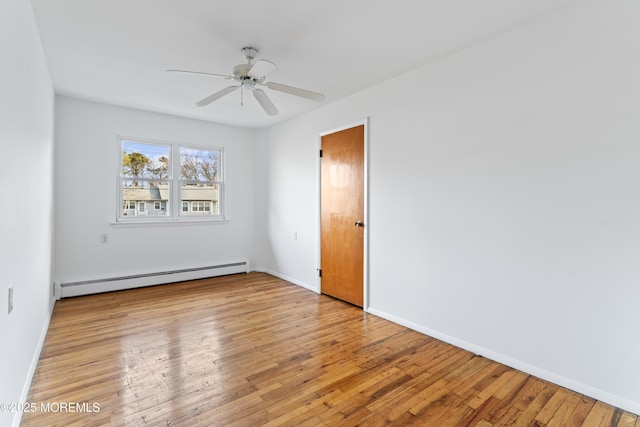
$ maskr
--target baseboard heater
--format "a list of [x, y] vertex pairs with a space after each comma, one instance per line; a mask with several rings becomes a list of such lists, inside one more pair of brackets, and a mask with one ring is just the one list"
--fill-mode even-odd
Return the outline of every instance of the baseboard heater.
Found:
[[232, 262], [215, 265], [175, 270], [132, 275], [74, 282], [62, 282], [60, 285], [60, 298], [70, 297], [142, 287], [182, 281], [200, 279], [231, 274], [244, 273], [249, 272], [249, 262], [243, 259], [242, 261]]

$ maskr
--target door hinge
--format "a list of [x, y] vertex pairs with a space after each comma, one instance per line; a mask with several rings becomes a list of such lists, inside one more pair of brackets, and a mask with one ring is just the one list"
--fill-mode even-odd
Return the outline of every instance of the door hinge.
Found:
[[319, 157], [323, 157], [323, 151], [321, 150], [319, 150]]
[[319, 277], [322, 277], [322, 270], [321, 269], [317, 269], [318, 271]]

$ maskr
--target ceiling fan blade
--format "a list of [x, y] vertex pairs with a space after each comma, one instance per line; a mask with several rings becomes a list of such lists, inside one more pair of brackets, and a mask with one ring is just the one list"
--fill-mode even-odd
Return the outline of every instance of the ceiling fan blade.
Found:
[[234, 91], [238, 89], [239, 86], [232, 86], [225, 88], [209, 96], [196, 103], [197, 106], [202, 107], [207, 105]]
[[320, 102], [325, 100], [325, 95], [307, 90], [278, 83], [273, 82], [269, 82], [265, 84], [270, 89], [286, 93], [293, 95], [302, 97]]
[[182, 70], [169, 69], [164, 71], [169, 72], [171, 72], [187, 74], [205, 76], [210, 76], [219, 77], [227, 79], [233, 79], [233, 76], [211, 73], [201, 72]]
[[252, 67], [249, 71], [249, 76], [256, 79], [260, 79], [278, 67], [275, 64], [269, 61], [263, 60], [258, 60]]
[[268, 115], [273, 116], [278, 114], [278, 110], [272, 102], [264, 91], [260, 89], [254, 89], [253, 92], [254, 96]]

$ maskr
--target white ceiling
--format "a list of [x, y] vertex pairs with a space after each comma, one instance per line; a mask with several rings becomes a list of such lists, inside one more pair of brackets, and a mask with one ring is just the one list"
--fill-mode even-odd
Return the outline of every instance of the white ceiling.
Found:
[[[229, 85], [226, 79], [169, 73], [165, 69], [184, 69], [231, 75], [234, 65], [245, 62], [241, 52], [242, 47], [249, 45], [260, 49], [259, 58], [274, 62], [279, 67], [268, 75], [268, 80], [325, 93], [327, 104], [455, 51], [487, 39], [574, 3], [579, 0], [381, 0], [245, 0], [241, 1], [185, 0], [31, 0], [56, 93], [118, 105], [247, 127], [266, 127], [318, 107], [321, 103], [265, 89], [281, 113], [274, 117], [267, 116], [252, 96], [245, 97], [244, 107], [240, 105], [240, 91], [233, 93], [205, 107], [195, 107], [195, 102]], [[406, 82], [409, 90], [417, 82]]]

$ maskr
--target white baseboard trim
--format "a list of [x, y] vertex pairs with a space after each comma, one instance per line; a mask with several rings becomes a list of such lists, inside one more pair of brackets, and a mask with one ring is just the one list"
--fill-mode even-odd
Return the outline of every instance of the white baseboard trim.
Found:
[[253, 269], [253, 271], [266, 273], [304, 288], [319, 294], [320, 293], [319, 289], [315, 286], [310, 285], [306, 283], [287, 276], [275, 271], [268, 269], [258, 267]]
[[177, 269], [175, 270], [151, 272], [132, 275], [72, 282], [61, 281], [60, 286], [60, 298], [87, 295], [96, 293], [107, 292], [172, 283], [189, 280], [194, 280], [231, 274], [244, 273], [250, 271], [249, 261], [245, 259], [222, 262], [208, 266]]
[[429, 336], [487, 358], [505, 365], [579, 393], [635, 414], [640, 414], [640, 402], [635, 402], [619, 396], [593, 387], [524, 362], [512, 358], [485, 348], [423, 326], [374, 308], [370, 307], [367, 312]]
[[[45, 320], [40, 337], [33, 355], [20, 397], [19, 403], [23, 404], [26, 403], [32, 382], [46, 338], [56, 299], [52, 299], [50, 305], [49, 314]], [[19, 427], [22, 419], [22, 411], [16, 412], [12, 422], [12, 427]]]

